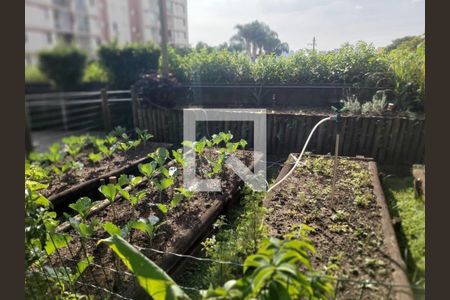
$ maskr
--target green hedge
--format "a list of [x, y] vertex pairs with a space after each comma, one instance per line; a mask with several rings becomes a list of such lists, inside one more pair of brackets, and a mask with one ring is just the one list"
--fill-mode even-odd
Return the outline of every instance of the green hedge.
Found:
[[50, 50], [44, 50], [39, 53], [39, 69], [51, 82], [55, 84], [58, 89], [63, 90], [69, 90], [76, 89], [81, 82], [86, 64], [87, 55], [82, 51], [72, 46], [57, 46]]
[[[244, 54], [225, 50], [209, 49], [194, 50], [187, 54], [183, 55], [171, 48], [169, 52], [169, 59], [171, 71], [180, 82], [189, 83], [216, 84], [246, 83], [255, 84], [344, 84], [356, 87], [374, 87], [391, 89], [394, 100], [400, 109], [422, 109], [425, 89], [425, 51], [422, 45], [416, 50], [401, 49], [390, 51], [377, 50], [373, 45], [363, 42], [359, 42], [353, 45], [347, 43], [340, 48], [332, 51], [320, 52], [301, 50], [287, 57], [282, 57], [271, 55], [260, 56], [254, 61]], [[371, 99], [359, 99], [363, 101]]]
[[120, 47], [115, 43], [103, 46], [98, 50], [98, 55], [101, 66], [105, 69], [112, 88], [123, 89], [128, 89], [132, 84], [138, 80], [141, 74], [158, 70], [160, 51], [159, 47], [153, 44], [133, 44]]

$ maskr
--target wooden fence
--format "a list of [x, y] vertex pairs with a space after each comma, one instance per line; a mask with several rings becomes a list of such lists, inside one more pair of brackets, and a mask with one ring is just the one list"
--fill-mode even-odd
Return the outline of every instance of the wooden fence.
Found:
[[[379, 164], [394, 165], [404, 165], [424, 162], [425, 142], [425, 120], [394, 117], [377, 117], [347, 116], [342, 118], [339, 151], [339, 155], [352, 156], [361, 155], [367, 157], [374, 157]], [[326, 115], [267, 113], [267, 154], [286, 154], [300, 151], [304, 144], [313, 126]], [[183, 111], [179, 109], [167, 109], [151, 107], [143, 107], [137, 100], [133, 102], [134, 108], [134, 123], [136, 127], [148, 129], [154, 136], [155, 141], [161, 142], [180, 143], [183, 139]], [[218, 122], [197, 122], [196, 130], [198, 138], [222, 131], [230, 130], [237, 139], [246, 139], [249, 143], [249, 147], [253, 147], [253, 124], [249, 122], [232, 122], [228, 121]], [[336, 126], [335, 122], [326, 122], [319, 127], [310, 142], [307, 151], [319, 154], [334, 153]]]

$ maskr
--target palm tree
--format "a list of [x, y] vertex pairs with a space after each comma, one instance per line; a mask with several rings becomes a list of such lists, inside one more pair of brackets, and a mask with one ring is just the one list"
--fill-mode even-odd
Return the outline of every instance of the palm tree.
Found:
[[249, 56], [253, 59], [264, 53], [274, 53], [279, 56], [284, 51], [288, 51], [289, 47], [287, 43], [282, 43], [278, 37], [278, 35], [275, 31], [271, 30], [269, 26], [256, 20], [250, 23], [241, 25], [236, 25], [235, 29], [238, 31], [230, 40], [230, 44], [235, 46], [240, 44], [242, 49], [243, 47]]

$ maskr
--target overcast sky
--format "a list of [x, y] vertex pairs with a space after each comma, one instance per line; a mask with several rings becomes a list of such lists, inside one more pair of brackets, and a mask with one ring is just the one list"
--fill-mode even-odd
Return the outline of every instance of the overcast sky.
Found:
[[310, 48], [313, 37], [316, 37], [318, 50], [328, 50], [337, 48], [347, 41], [353, 43], [361, 40], [372, 42], [376, 47], [388, 45], [393, 39], [409, 35], [417, 35], [425, 33], [425, 0], [276, 0], [188, 0], [189, 43], [194, 46], [199, 40], [214, 46], [226, 41], [236, 32], [234, 28], [235, 24], [243, 24], [256, 20], [264, 22], [277, 32], [281, 40], [287, 42], [294, 51], [300, 48]]

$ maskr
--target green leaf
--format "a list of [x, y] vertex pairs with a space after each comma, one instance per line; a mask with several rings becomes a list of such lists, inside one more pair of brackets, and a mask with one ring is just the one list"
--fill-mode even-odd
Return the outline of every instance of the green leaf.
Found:
[[167, 214], [169, 209], [167, 205], [160, 203], [156, 204], [156, 205], [158, 208], [164, 215]]
[[128, 176], [125, 174], [121, 174], [118, 180], [118, 184], [121, 188], [122, 187], [129, 184], [130, 182]]
[[140, 172], [140, 173], [148, 178], [150, 178], [153, 176], [155, 169], [155, 167], [153, 163], [148, 163], [144, 164], [140, 164], [139, 163], [138, 168]]
[[159, 183], [159, 185], [158, 183], [160, 189], [163, 190], [167, 189], [169, 187], [174, 184], [174, 180], [171, 178], [166, 178], [162, 179]]
[[90, 160], [94, 163], [95, 163], [101, 160], [103, 157], [102, 153], [98, 152], [100, 153], [90, 153], [88, 156], [89, 160]]
[[85, 219], [90, 210], [92, 206], [92, 202], [90, 198], [86, 197], [81, 197], [83, 198], [78, 199], [75, 203], [69, 204], [69, 207], [79, 213], [82, 218]]
[[114, 202], [115, 198], [117, 194], [117, 190], [115, 186], [116, 185], [110, 184], [106, 185], [104, 185], [100, 186], [98, 190], [111, 202]]
[[184, 196], [181, 194], [177, 194], [179, 193], [175, 194], [171, 201], [170, 202], [170, 208], [173, 208], [177, 206], [182, 200]]
[[66, 246], [71, 240], [71, 236], [67, 234], [63, 234], [53, 233], [55, 234], [48, 235], [45, 247], [45, 249], [48, 255], [52, 254], [55, 250], [59, 249]]
[[172, 150], [172, 154], [175, 159], [180, 165], [184, 166], [185, 164], [185, 162], [183, 158], [182, 150], [180, 149], [176, 150]]
[[122, 236], [122, 232], [120, 228], [114, 224], [110, 222], [107, 222], [103, 224], [103, 228], [106, 232], [112, 236], [115, 234]]
[[128, 269], [135, 274], [141, 287], [155, 300], [166, 300], [189, 299], [188, 295], [173, 281], [173, 279], [154, 263], [118, 235], [113, 235], [112, 237], [99, 241], [108, 245], [119, 257]]
[[143, 177], [138, 176], [134, 177], [135, 176], [131, 177], [130, 184], [133, 188], [134, 187], [141, 182], [142, 178]]

